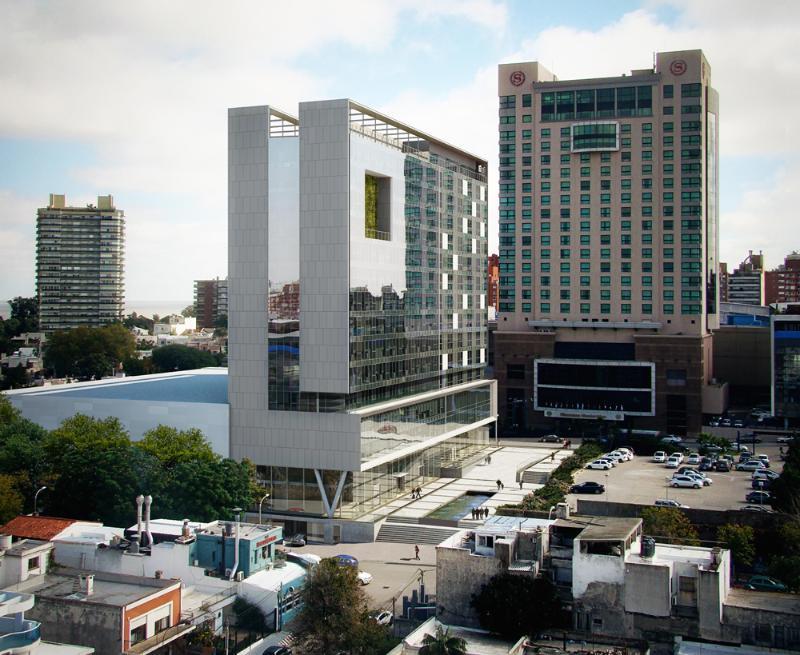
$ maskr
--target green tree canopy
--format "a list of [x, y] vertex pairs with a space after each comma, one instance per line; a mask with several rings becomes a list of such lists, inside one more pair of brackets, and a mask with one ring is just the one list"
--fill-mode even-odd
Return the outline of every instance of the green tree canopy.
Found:
[[189, 370], [217, 365], [217, 360], [212, 354], [182, 345], [173, 344], [156, 348], [152, 351], [152, 361], [154, 368], [158, 371], [165, 372], [183, 370]]
[[786, 454], [783, 469], [780, 476], [770, 484], [773, 508], [796, 517], [800, 517], [800, 440], [796, 439], [790, 444]]
[[57, 376], [75, 376], [83, 379], [98, 378], [112, 373], [114, 368], [127, 358], [132, 357], [135, 352], [135, 339], [122, 324], [117, 323], [98, 328], [79, 327], [71, 330], [55, 332], [51, 335], [45, 348], [44, 358], [46, 366], [53, 369]]
[[130, 438], [127, 432], [117, 418], [96, 419], [82, 414], [77, 414], [62, 422], [60, 426], [49, 433], [45, 440], [44, 447], [49, 461], [58, 468], [62, 459], [72, 453], [81, 454], [90, 451], [122, 452], [130, 446]]
[[18, 409], [15, 408], [5, 394], [0, 393], [0, 427], [11, 424], [21, 419], [21, 415]]
[[754, 531], [752, 527], [747, 525], [733, 524], [727, 524], [719, 527], [717, 534], [717, 540], [723, 543], [731, 552], [732, 557], [735, 564], [748, 566], [752, 565], [755, 554]]
[[195, 317], [196, 315], [194, 306], [193, 304], [187, 306], [182, 310], [181, 315], [185, 317]]
[[201, 431], [195, 428], [180, 430], [170, 426], [160, 425], [144, 433], [143, 438], [134, 445], [153, 456], [165, 467], [169, 469], [180, 463], [195, 461], [205, 461], [214, 462], [221, 458], [213, 452], [210, 444]]
[[543, 630], [559, 626], [561, 622], [561, 606], [552, 583], [548, 579], [511, 574], [507, 572], [494, 576], [472, 599], [472, 605], [476, 611], [482, 627], [505, 638], [515, 641], [524, 635], [534, 635]]
[[4, 474], [0, 474], [0, 524], [4, 524], [13, 518], [22, 513], [24, 499], [17, 487], [17, 481], [14, 476]]
[[642, 510], [643, 528], [645, 534], [653, 537], [658, 541], [689, 545], [699, 545], [698, 533], [687, 517], [679, 508], [649, 507]]
[[152, 319], [133, 312], [124, 318], [122, 324], [129, 329], [136, 327], [152, 332], [154, 323]]
[[295, 621], [293, 635], [302, 652], [307, 655], [327, 655], [341, 652], [378, 655], [386, 652], [386, 631], [380, 628], [368, 615], [366, 597], [357, 580], [355, 567], [340, 566], [335, 559], [326, 558], [311, 570], [301, 593], [303, 604]]
[[436, 624], [436, 635], [426, 634], [423, 640], [423, 645], [419, 652], [422, 655], [465, 655], [467, 646], [466, 641], [462, 638], [454, 636], [450, 634], [450, 628], [443, 629], [441, 625]]

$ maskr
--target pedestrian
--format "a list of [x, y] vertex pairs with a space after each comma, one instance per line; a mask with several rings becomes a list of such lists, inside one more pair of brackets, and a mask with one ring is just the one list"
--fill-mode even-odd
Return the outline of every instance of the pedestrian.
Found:
[[551, 458], [550, 456], [551, 462], [554, 461], [555, 456], [555, 452], [553, 451], [551, 454]]
[[519, 485], [520, 490], [523, 490], [523, 480], [521, 479], [520, 478]]
[[474, 520], [476, 518], [475, 513], [475, 508], [472, 508], [471, 511], [472, 519]]
[[420, 560], [419, 553], [420, 550], [418, 545], [415, 545], [414, 549], [415, 551], [415, 558], [416, 560]]
[[501, 490], [504, 490], [504, 483], [501, 482]]
[[498, 479], [496, 482], [498, 492], [501, 488], [501, 484], [502, 485], [501, 481]]
[[484, 519], [489, 517], [489, 511], [488, 507], [486, 508], [484, 508]]
[[491, 462], [491, 458], [490, 454], [487, 458], [487, 462], [490, 466]]

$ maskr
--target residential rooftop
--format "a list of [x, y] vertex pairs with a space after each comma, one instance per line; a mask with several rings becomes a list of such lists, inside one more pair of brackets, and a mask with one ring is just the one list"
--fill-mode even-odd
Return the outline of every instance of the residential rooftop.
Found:
[[[162, 589], [180, 584], [180, 580], [148, 578], [138, 576], [89, 571], [81, 571], [64, 568], [58, 568], [44, 575], [32, 577], [10, 588], [11, 590], [34, 594], [40, 598], [87, 602], [116, 607], [123, 607], [140, 600], [146, 599], [154, 593]], [[94, 574], [93, 591], [91, 595], [76, 590], [78, 575], [87, 573]]]
[[[12, 519], [0, 528], [0, 533], [10, 535], [17, 539], [34, 539], [44, 541], [49, 541], [66, 529], [79, 521], [75, 519], [59, 517], [43, 516], [21, 515]], [[81, 522], [90, 524], [92, 522]], [[98, 523], [94, 525], [102, 525]]]
[[573, 515], [568, 519], [557, 519], [554, 523], [554, 527], [572, 528], [582, 530], [577, 538], [584, 540], [604, 541], [609, 540], [625, 540], [634, 533], [642, 523], [641, 519], [622, 517], [602, 517], [578, 515]]

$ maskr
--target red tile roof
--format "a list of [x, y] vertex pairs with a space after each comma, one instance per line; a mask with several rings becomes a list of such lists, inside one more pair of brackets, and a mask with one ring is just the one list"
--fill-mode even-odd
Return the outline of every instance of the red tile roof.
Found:
[[16, 517], [0, 528], [0, 533], [9, 534], [18, 539], [26, 538], [47, 541], [51, 540], [65, 529], [78, 521], [77, 519], [43, 516], [33, 516], [21, 515]]

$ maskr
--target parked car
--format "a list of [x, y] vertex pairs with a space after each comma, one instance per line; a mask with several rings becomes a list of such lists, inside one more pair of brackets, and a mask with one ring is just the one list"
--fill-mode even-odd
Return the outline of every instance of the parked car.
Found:
[[607, 460], [599, 459], [589, 463], [586, 467], [588, 469], [604, 470], [608, 470], [612, 468], [611, 463]]
[[677, 452], [673, 452], [670, 456], [672, 458], [678, 458], [681, 463], [684, 461], [684, 457], [683, 453], [679, 452], [675, 451]]
[[745, 584], [745, 588], [748, 589], [762, 591], [786, 592], [788, 587], [776, 579], [762, 575], [753, 575]]
[[587, 493], [601, 494], [604, 493], [605, 489], [604, 485], [593, 481], [587, 481], [578, 484], [572, 485], [569, 490], [570, 493], [580, 494]]
[[358, 567], [358, 561], [355, 557], [345, 554], [339, 554], [333, 557], [337, 560], [337, 563], [341, 566], [345, 566]]
[[716, 418], [714, 418], [709, 422], [709, 426], [714, 427], [719, 427], [720, 425], [720, 419]]
[[678, 468], [680, 465], [681, 461], [678, 457], [670, 456], [667, 460], [666, 464], [664, 465], [668, 468]]
[[292, 547], [302, 547], [306, 545], [306, 539], [304, 534], [297, 534], [284, 540], [284, 545]]
[[776, 440], [778, 444], [788, 444], [793, 442], [795, 437], [791, 436], [778, 436]]
[[683, 439], [682, 437], [675, 435], [666, 435], [660, 439], [661, 441], [667, 444], [672, 445], [676, 445], [682, 443]]
[[677, 500], [671, 499], [656, 499], [654, 505], [660, 507], [683, 508], [689, 508], [689, 506], [684, 504], [679, 503]]
[[771, 500], [771, 494], [767, 491], [751, 491], [746, 495], [745, 499], [747, 503], [770, 504]]
[[769, 469], [760, 469], [753, 472], [752, 477], [753, 480], [758, 479], [766, 479], [771, 481], [776, 479], [781, 476], [776, 471]]
[[749, 453], [749, 449], [747, 445], [739, 443], [740, 444], [732, 443], [731, 442], [730, 449], [736, 451], [737, 451], [741, 453]]
[[707, 457], [703, 457], [700, 461], [698, 469], [701, 471], [705, 471], [714, 470], [714, 462], [711, 458]]
[[751, 459], [751, 455], [749, 452], [745, 451], [746, 452], [741, 452], [739, 456], [739, 462], [745, 462]]
[[357, 575], [358, 582], [363, 586], [370, 584], [373, 580], [373, 576], [369, 573], [365, 571], [359, 571]]
[[752, 489], [761, 490], [769, 490], [771, 485], [771, 480], [763, 478], [753, 478], [751, 481], [751, 485]]
[[292, 655], [293, 651], [289, 648], [284, 646], [277, 645], [273, 645], [266, 648], [263, 652], [264, 655]]
[[768, 507], [761, 505], [746, 505], [741, 508], [741, 511], [770, 513], [773, 511]]
[[731, 419], [727, 418], [723, 418], [719, 424], [723, 427], [731, 427], [732, 424]]
[[740, 463], [736, 465], [736, 471], [753, 471], [766, 468], [763, 462], [759, 460], [755, 459], [751, 459]]
[[744, 422], [740, 419], [738, 419], [733, 422], [733, 427], [737, 428], [741, 428], [744, 427]]
[[686, 487], [699, 489], [702, 485], [701, 481], [693, 476], [688, 475], [676, 474], [670, 479], [669, 484], [673, 487]]
[[698, 465], [700, 462], [701, 456], [697, 453], [690, 453], [687, 458], [687, 464], [694, 465]]
[[692, 470], [688, 475], [692, 476], [701, 481], [704, 486], [709, 486], [713, 483], [713, 479], [707, 476], [703, 473], [696, 470]]
[[608, 463], [612, 468], [616, 467], [617, 463], [615, 460], [606, 458], [602, 456], [596, 461], [602, 461]]
[[540, 442], [551, 443], [562, 443], [562, 438], [555, 434], [548, 434], [543, 436], [539, 440]]
[[755, 455], [755, 459], [756, 458], [762, 462], [766, 468], [770, 468], [770, 462], [769, 457], [765, 454], [759, 454]]
[[627, 461], [624, 455], [617, 451], [612, 451], [602, 456], [602, 458], [612, 460], [616, 463], [621, 463]]
[[616, 449], [622, 452], [627, 452], [629, 456], [629, 459], [632, 460], [635, 456], [635, 454], [632, 448], [625, 446], [627, 447], [619, 447]]
[[730, 462], [726, 459], [718, 459], [713, 463], [714, 469], [719, 472], [730, 472], [731, 468]]
[[376, 611], [371, 614], [371, 617], [380, 625], [389, 626], [393, 624], [394, 617], [391, 611], [384, 610], [382, 611]]
[[667, 455], [665, 451], [658, 450], [653, 454], [652, 461], [656, 463], [665, 463], [667, 459]]

